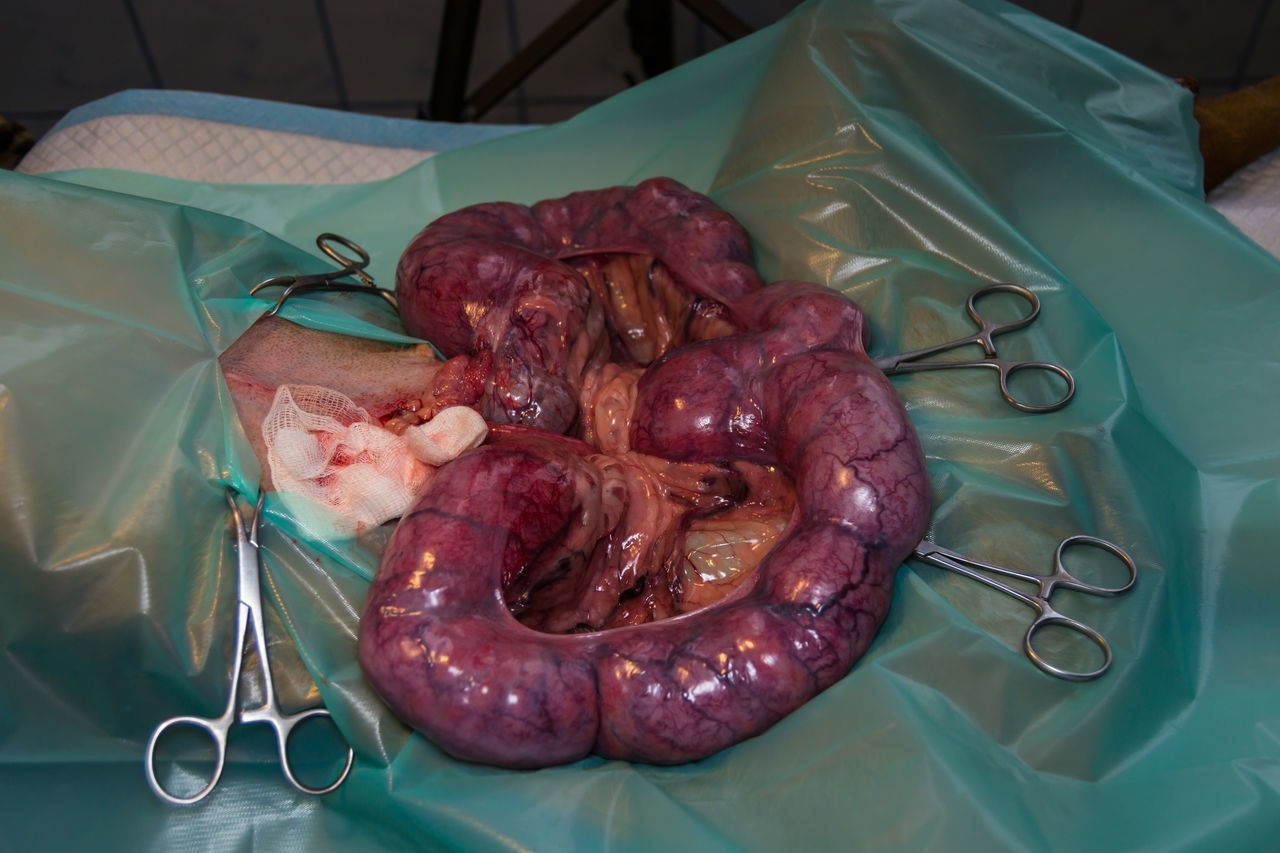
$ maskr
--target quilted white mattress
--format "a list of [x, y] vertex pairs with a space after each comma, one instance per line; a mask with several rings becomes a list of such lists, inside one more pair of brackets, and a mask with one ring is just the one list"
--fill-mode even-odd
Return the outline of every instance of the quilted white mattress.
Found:
[[[68, 114], [20, 161], [19, 171], [34, 174], [85, 168], [112, 168], [209, 183], [327, 184], [375, 181], [395, 176], [441, 151], [526, 129], [518, 126], [466, 125], [377, 117], [302, 106], [194, 92], [131, 90], [79, 107]], [[1260, 246], [1280, 258], [1280, 154], [1278, 150], [1241, 171], [1211, 193], [1207, 201]]]
[[209, 183], [354, 183], [378, 180], [394, 176], [443, 150], [475, 143], [523, 129], [516, 126], [464, 125], [386, 118], [258, 100], [192, 92], [131, 90], [79, 107], [63, 118], [20, 162], [19, 171], [36, 174], [84, 168], [119, 169]]

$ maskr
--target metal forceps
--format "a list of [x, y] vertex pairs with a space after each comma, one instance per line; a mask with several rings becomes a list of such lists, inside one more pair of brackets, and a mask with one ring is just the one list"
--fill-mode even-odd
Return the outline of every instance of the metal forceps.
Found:
[[[284, 291], [266, 316], [275, 316], [287, 301], [294, 296], [309, 292], [322, 290], [329, 291], [366, 292], [381, 296], [394, 310], [398, 311], [398, 304], [393, 294], [377, 286], [372, 278], [364, 271], [370, 261], [370, 256], [356, 243], [339, 235], [326, 232], [316, 237], [316, 244], [321, 251], [340, 265], [339, 269], [325, 273], [297, 276], [293, 275], [277, 276], [264, 280], [250, 289], [250, 295], [256, 295], [258, 291], [270, 287], [285, 287]], [[354, 259], [342, 253], [334, 244], [355, 253]], [[337, 281], [350, 276], [357, 278], [360, 283]]]
[[[1042, 413], [1055, 411], [1067, 405], [1075, 394], [1075, 382], [1071, 373], [1061, 365], [1039, 361], [1016, 361], [999, 358], [993, 337], [1026, 327], [1036, 319], [1040, 311], [1040, 302], [1033, 292], [1023, 286], [1007, 283], [998, 283], [981, 287], [969, 296], [966, 305], [967, 314], [979, 327], [977, 332], [969, 336], [911, 352], [881, 357], [874, 360], [875, 365], [886, 375], [929, 370], [983, 367], [998, 370], [1000, 392], [1008, 404], [1023, 412]], [[1009, 377], [1019, 371], [1041, 371], [1053, 374], [1066, 382], [1066, 391], [1058, 400], [1045, 404], [1028, 403], [1018, 399], [1010, 392]], [[977, 304], [982, 297], [1001, 292], [1015, 294], [1029, 303], [1031, 311], [1019, 319], [1003, 323], [992, 322], [980, 314]], [[971, 344], [981, 345], [985, 357], [981, 360], [959, 361], [922, 361], [930, 356]]]
[[[1053, 573], [1048, 575], [1031, 574], [973, 559], [941, 547], [926, 540], [917, 545], [914, 556], [929, 564], [952, 571], [1009, 595], [1032, 607], [1037, 614], [1023, 637], [1023, 649], [1034, 665], [1050, 675], [1077, 682], [1096, 679], [1108, 670], [1112, 662], [1112, 651], [1109, 643], [1097, 630], [1059, 612], [1051, 606], [1050, 599], [1056, 589], [1073, 590], [1096, 596], [1113, 597], [1129, 591], [1136, 583], [1137, 571], [1134, 561], [1124, 550], [1109, 541], [1086, 535], [1075, 535], [1063, 539], [1056, 549]], [[1103, 652], [1104, 660], [1098, 668], [1088, 671], [1077, 671], [1059, 667], [1047, 661], [1035, 649], [1035, 637], [1042, 629], [1052, 625], [1057, 625], [1076, 632], [1094, 643]], [[1123, 563], [1128, 573], [1128, 581], [1117, 587], [1105, 587], [1081, 581], [1066, 569], [1063, 558], [1065, 552], [1076, 546], [1092, 547], [1111, 554]], [[1029, 595], [982, 572], [988, 572], [1037, 585], [1037, 592]]]
[[[348, 746], [345, 766], [334, 781], [325, 786], [317, 788], [302, 784], [294, 774], [287, 749], [288, 739], [297, 725], [311, 718], [331, 716], [325, 707], [317, 707], [294, 714], [283, 714], [278, 706], [268, 659], [262, 612], [259, 541], [260, 522], [265, 492], [261, 491], [247, 526], [239, 507], [235, 491], [228, 487], [226, 497], [234, 521], [238, 575], [238, 595], [236, 641], [227, 706], [219, 717], [176, 716], [160, 723], [150, 736], [145, 753], [146, 778], [154, 794], [172, 805], [188, 805], [202, 800], [214, 789], [223, 771], [227, 751], [228, 733], [233, 724], [266, 723], [274, 729], [283, 773], [288, 782], [303, 793], [318, 795], [329, 793], [342, 784], [353, 765], [354, 751]], [[212, 777], [205, 787], [190, 797], [176, 796], [163, 788], [157, 778], [155, 765], [157, 744], [164, 732], [182, 726], [195, 727], [209, 733], [215, 745], [216, 763]], [[239, 684], [243, 663], [245, 638], [250, 633], [256, 645], [264, 703], [258, 708], [241, 709], [239, 705]]]

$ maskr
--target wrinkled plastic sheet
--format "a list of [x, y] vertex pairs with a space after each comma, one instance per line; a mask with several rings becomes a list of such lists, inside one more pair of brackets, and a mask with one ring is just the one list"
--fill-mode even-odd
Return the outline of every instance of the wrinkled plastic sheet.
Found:
[[[1280, 266], [1203, 204], [1188, 95], [1167, 80], [1029, 14], [998, 3], [811, 3], [777, 25], [621, 95], [566, 123], [443, 154], [388, 182], [347, 187], [216, 186], [89, 169], [42, 179], [0, 173], [0, 822], [13, 849], [795, 849], [1257, 849], [1280, 840], [1280, 651], [1273, 539], [1280, 501], [1275, 425], [1280, 422]], [[269, 275], [316, 269], [315, 234], [336, 230], [370, 249], [375, 277], [389, 285], [400, 248], [430, 218], [471, 201], [541, 198], [666, 174], [709, 193], [750, 229], [765, 278], [813, 278], [850, 294], [870, 315], [876, 355], [967, 331], [963, 300], [977, 284], [1010, 279], [1033, 287], [1045, 306], [1037, 325], [1007, 341], [1009, 355], [1059, 361], [1075, 372], [1080, 391], [1065, 411], [1031, 417], [1004, 406], [985, 370], [895, 378], [926, 449], [936, 502], [932, 538], [963, 553], [1047, 569], [1057, 539], [1081, 531], [1119, 542], [1139, 564], [1138, 586], [1121, 599], [1066, 598], [1063, 608], [1100, 629], [1116, 648], [1112, 672], [1083, 686], [1045, 677], [1019, 650], [1029, 610], [973, 583], [909, 561], [901, 570], [890, 616], [873, 647], [849, 676], [763, 735], [695, 764], [664, 769], [595, 759], [532, 773], [458, 763], [395, 722], [363, 681], [354, 659], [357, 620], [377, 546], [327, 535], [268, 500], [265, 536], [267, 630], [285, 707], [325, 701], [358, 754], [355, 770], [336, 794], [310, 799], [283, 784], [269, 740], [244, 729], [220, 786], [203, 805], [175, 810], [154, 800], [143, 781], [141, 750], [153, 725], [174, 713], [216, 714], [224, 702], [236, 594], [222, 486], [252, 491], [259, 476], [215, 359], [266, 307], [246, 290]], [[381, 335], [345, 302], [295, 306], [292, 317], [322, 327]]]

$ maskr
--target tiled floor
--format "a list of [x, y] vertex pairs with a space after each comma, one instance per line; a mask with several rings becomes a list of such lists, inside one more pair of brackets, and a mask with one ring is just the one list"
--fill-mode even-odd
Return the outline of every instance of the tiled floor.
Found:
[[[388, 115], [415, 116], [430, 93], [444, 0], [48, 0], [5, 0], [0, 12], [0, 113], [41, 135], [69, 108], [126, 88], [193, 89]], [[1172, 76], [1195, 76], [1207, 94], [1221, 93], [1280, 73], [1280, 0], [1018, 0], [1022, 6]], [[499, 123], [554, 122], [619, 91], [642, 77], [639, 60], [629, 48], [624, 0], [618, 0], [480, 120]], [[572, 4], [572, 0], [484, 0], [470, 80], [476, 86]], [[725, 41], [677, 2], [675, 9], [675, 59], [680, 63], [722, 45]], [[793, 9], [797, 0], [725, 0], [725, 4], [753, 27], [764, 27]]]

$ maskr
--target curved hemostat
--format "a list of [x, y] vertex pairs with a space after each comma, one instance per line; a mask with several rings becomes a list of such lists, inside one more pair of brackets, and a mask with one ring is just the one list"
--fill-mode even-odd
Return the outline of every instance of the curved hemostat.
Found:
[[[364, 271], [370, 261], [369, 255], [356, 243], [339, 235], [325, 232], [317, 236], [316, 242], [319, 249], [340, 265], [339, 269], [317, 274], [275, 276], [260, 282], [250, 289], [251, 296], [266, 288], [283, 287], [283, 292], [265, 316], [276, 316], [289, 299], [308, 293], [320, 291], [370, 293], [379, 296], [398, 312], [398, 304], [394, 295], [378, 287], [371, 276]], [[334, 243], [355, 253], [356, 258], [350, 258], [337, 249]], [[340, 280], [349, 277], [357, 278], [358, 283]]]

